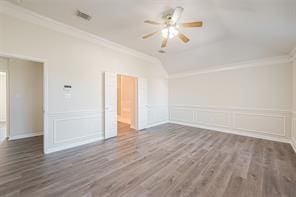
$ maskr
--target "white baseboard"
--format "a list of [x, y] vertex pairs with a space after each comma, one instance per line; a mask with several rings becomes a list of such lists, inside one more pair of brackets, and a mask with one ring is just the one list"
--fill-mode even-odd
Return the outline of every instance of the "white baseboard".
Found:
[[238, 135], [244, 136], [251, 137], [268, 140], [282, 142], [286, 143], [290, 143], [292, 141], [289, 139], [284, 137], [272, 136], [261, 134], [257, 134], [249, 132], [234, 130], [223, 128], [213, 127], [201, 125], [187, 123], [179, 121], [169, 121], [169, 123], [179, 124], [181, 125], [194, 127], [211, 130], [213, 131], [220, 132], [228, 133]]
[[159, 125], [168, 123], [170, 121], [167, 120], [165, 121], [158, 122], [156, 123], [150, 124], [146, 127], [149, 128], [154, 127]]
[[70, 144], [62, 145], [55, 147], [49, 148], [44, 151], [45, 154], [47, 154], [55, 152], [64, 150], [72, 148], [79, 146], [84, 145], [98, 141], [103, 140], [103, 137], [98, 137], [94, 138], [86, 140], [79, 142], [72, 143]]
[[15, 135], [11, 135], [9, 138], [9, 140], [14, 140], [26, 138], [32, 137], [39, 136], [43, 135], [43, 132], [33, 132], [35, 133], [30, 133]]

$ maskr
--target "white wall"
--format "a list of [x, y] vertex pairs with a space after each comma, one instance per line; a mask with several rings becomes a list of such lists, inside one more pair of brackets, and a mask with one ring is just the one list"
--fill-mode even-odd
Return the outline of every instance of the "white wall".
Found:
[[241, 134], [278, 140], [287, 141], [290, 137], [291, 124], [290, 111], [292, 107], [292, 67], [291, 63], [282, 63], [282, 64], [259, 66], [229, 70], [204, 73], [191, 76], [179, 77], [169, 79], [169, 96], [170, 120], [202, 127], [212, 128], [217, 130], [237, 133]]
[[[41, 17], [36, 17], [32, 14], [10, 5], [5, 7], [0, 15], [3, 22], [3, 29], [1, 29], [4, 38], [3, 41], [2, 52], [21, 55], [38, 58], [46, 60], [48, 88], [48, 108], [45, 108], [48, 121], [46, 125], [48, 138], [45, 142], [45, 148], [47, 152], [55, 151], [96, 140], [103, 138], [103, 71], [111, 71], [147, 78], [148, 84], [149, 124], [151, 125], [162, 121], [167, 120], [167, 75], [160, 62], [154, 59], [96, 37]], [[65, 99], [63, 89], [64, 84], [72, 84], [71, 99]], [[154, 114], [159, 114], [157, 119], [150, 117]]]
[[9, 59], [8, 62], [9, 75], [10, 109], [10, 124], [9, 135], [10, 139], [16, 139], [26, 137], [41, 135], [43, 134], [43, 66], [41, 63], [17, 59]]

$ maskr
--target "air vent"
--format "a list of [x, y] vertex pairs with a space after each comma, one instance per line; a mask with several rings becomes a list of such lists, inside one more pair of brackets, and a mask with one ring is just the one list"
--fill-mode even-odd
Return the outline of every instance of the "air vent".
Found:
[[79, 10], [77, 10], [76, 15], [81, 18], [85, 20], [89, 20], [87, 21], [91, 20], [91, 16], [88, 14]]

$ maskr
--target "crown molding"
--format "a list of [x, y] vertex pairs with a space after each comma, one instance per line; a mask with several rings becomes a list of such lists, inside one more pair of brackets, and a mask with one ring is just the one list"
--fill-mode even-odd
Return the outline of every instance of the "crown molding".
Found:
[[46, 17], [24, 8], [7, 1], [0, 1], [0, 13], [20, 19], [37, 25], [45, 27], [52, 30], [72, 36], [95, 44], [102, 45], [105, 47], [142, 59], [155, 64], [162, 65], [161, 61], [157, 58], [119, 44], [106, 39], [91, 33], [89, 33], [74, 27], [57, 21], [50, 18]]
[[240, 69], [253, 67], [264, 66], [272, 65], [277, 64], [289, 63], [292, 62], [292, 58], [287, 55], [283, 55], [285, 56], [278, 56], [265, 58], [254, 60], [229, 64], [226, 64], [218, 66], [210, 66], [207, 68], [201, 69], [185, 72], [168, 75], [170, 76], [167, 78], [180, 78], [197, 75], [207, 73], [224, 71]]

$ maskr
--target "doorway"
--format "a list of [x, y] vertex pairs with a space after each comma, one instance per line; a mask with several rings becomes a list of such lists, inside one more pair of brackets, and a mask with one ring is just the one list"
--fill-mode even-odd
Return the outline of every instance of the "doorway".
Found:
[[[148, 86], [147, 79], [139, 77], [134, 77], [113, 73], [115, 72], [105, 72], [104, 75], [104, 126], [104, 138], [107, 139], [118, 136], [122, 133], [123, 135], [137, 131], [147, 128], [148, 122], [148, 115], [147, 94]], [[119, 89], [123, 88], [121, 87], [129, 89], [127, 90], [133, 93], [131, 95], [133, 101], [128, 102], [133, 106], [129, 110], [131, 115], [129, 119], [122, 118], [123, 112], [121, 109], [118, 117], [118, 105], [122, 109], [122, 98], [117, 97]], [[132, 81], [131, 85], [123, 85], [121, 79], [125, 77], [131, 77]], [[118, 132], [118, 118], [120, 121], [130, 120], [124, 124], [119, 124], [123, 126], [120, 127]], [[119, 79], [118, 81], [118, 76], [123, 76]], [[122, 97], [121, 94], [122, 89], [120, 92], [120, 97]], [[117, 84], [120, 83], [120, 85]]]
[[137, 78], [135, 77], [124, 75], [117, 75], [117, 131], [119, 136], [125, 135], [127, 134], [134, 133], [136, 130], [136, 123], [137, 103], [137, 96], [136, 92], [137, 86]]
[[[25, 138], [43, 135], [44, 131], [44, 116], [43, 118], [44, 104], [43, 88], [44, 86], [44, 64], [39, 62], [9, 57], [0, 57], [1, 64], [0, 86], [1, 95], [0, 104], [1, 134], [2, 140], [6, 139], [11, 140], [17, 140]], [[42, 138], [40, 138], [41, 142]]]

